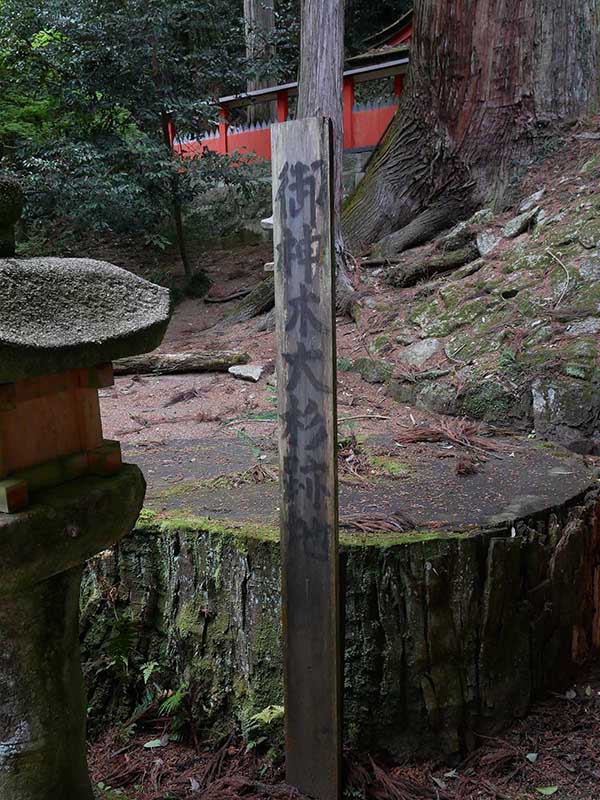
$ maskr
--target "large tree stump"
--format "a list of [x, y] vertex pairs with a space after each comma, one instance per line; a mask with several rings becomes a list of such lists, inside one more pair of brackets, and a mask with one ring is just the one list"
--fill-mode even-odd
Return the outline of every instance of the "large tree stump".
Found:
[[[578, 489], [557, 507], [515, 506], [492, 524], [451, 531], [342, 535], [342, 546], [347, 564], [345, 688], [346, 743], [367, 751], [389, 751], [394, 754], [463, 753], [475, 745], [478, 734], [490, 734], [526, 712], [532, 702], [549, 689], [567, 686], [577, 667], [600, 648], [600, 503], [598, 491]], [[162, 520], [147, 513], [135, 531], [108, 556], [91, 564], [84, 575], [82, 637], [92, 715], [96, 728], [106, 719], [127, 718], [145, 687], [135, 668], [124, 676], [99, 669], [109, 663], [108, 645], [117, 619], [130, 625], [131, 651], [139, 662], [158, 661], [162, 682], [175, 688], [187, 681], [200, 727], [219, 730], [283, 699], [280, 621], [280, 566], [277, 530], [166, 514]]]

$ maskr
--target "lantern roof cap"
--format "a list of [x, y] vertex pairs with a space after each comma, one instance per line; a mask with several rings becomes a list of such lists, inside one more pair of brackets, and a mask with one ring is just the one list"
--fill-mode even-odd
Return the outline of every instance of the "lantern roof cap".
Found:
[[25, 378], [93, 366], [155, 349], [161, 342], [169, 321], [171, 306], [169, 290], [149, 282], [127, 271], [105, 262], [79, 258], [0, 259], [0, 383], [8, 383]]

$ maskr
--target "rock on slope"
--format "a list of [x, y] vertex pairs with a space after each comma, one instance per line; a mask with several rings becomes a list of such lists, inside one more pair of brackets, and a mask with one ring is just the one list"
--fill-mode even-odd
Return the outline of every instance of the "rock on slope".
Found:
[[[371, 362], [367, 380], [387, 383], [387, 392], [398, 400], [441, 413], [465, 415], [554, 439], [581, 453], [600, 453], [600, 373], [598, 367], [600, 315], [600, 133], [592, 130], [577, 134], [569, 133], [556, 151], [532, 171], [516, 196], [514, 207], [501, 214], [484, 209], [433, 244], [406, 252], [372, 273], [377, 294], [367, 300], [363, 325], [372, 327], [373, 316], [380, 320], [379, 334], [371, 344], [371, 355], [385, 364], [377, 370]], [[475, 244], [479, 252], [466, 259], [451, 256]], [[413, 274], [420, 283], [410, 287]], [[361, 372], [363, 359], [355, 368]]]

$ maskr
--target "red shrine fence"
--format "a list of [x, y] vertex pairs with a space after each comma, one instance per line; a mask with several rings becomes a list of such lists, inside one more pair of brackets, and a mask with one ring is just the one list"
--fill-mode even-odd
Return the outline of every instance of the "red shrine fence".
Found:
[[[200, 156], [206, 149], [223, 155], [237, 152], [243, 155], [252, 153], [262, 160], [271, 161], [271, 124], [293, 118], [290, 108], [290, 99], [297, 97], [297, 83], [284, 85], [220, 99], [220, 120], [217, 128], [196, 139], [173, 137], [173, 148], [184, 157]], [[408, 64], [408, 57], [373, 66], [347, 70], [344, 74], [344, 149], [349, 150], [375, 147], [383, 136], [397, 109], [398, 102], [404, 86], [404, 77]], [[394, 96], [364, 103], [356, 103], [356, 85], [384, 78], [394, 78]], [[238, 115], [255, 104], [272, 104], [276, 111], [276, 118], [270, 122], [264, 121], [251, 124], [233, 125], [231, 119], [233, 114]]]

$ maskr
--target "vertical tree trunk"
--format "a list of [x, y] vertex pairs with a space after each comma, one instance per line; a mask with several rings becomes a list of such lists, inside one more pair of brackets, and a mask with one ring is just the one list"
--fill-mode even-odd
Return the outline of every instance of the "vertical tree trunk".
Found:
[[[173, 211], [173, 217], [175, 224], [178, 247], [186, 276], [191, 276], [192, 272], [191, 266], [188, 255], [183, 225], [181, 201], [179, 187], [179, 178], [177, 172], [174, 172], [170, 180], [171, 186], [171, 199]], [[169, 130], [169, 114], [163, 113], [161, 117], [161, 122], [164, 142], [172, 157], [172, 147], [171, 138]]]
[[[244, 0], [244, 14], [246, 30], [246, 50], [248, 59], [254, 63], [267, 60], [273, 57], [274, 49], [269, 40], [275, 30], [275, 23], [274, 0]], [[248, 121], [253, 122], [259, 119], [271, 120], [275, 105], [271, 102], [253, 106], [248, 109]], [[268, 87], [271, 83], [270, 75], [260, 79], [252, 79], [248, 81], [247, 88], [249, 92], [261, 88]]]
[[516, 175], [527, 165], [540, 141], [554, 124], [576, 118], [593, 109], [598, 101], [599, 0], [417, 0], [410, 75], [407, 87], [392, 125], [369, 165], [365, 178], [349, 201], [344, 212], [344, 232], [351, 247], [360, 248], [394, 234], [383, 242], [383, 251], [400, 251], [427, 239], [457, 219], [467, 216], [473, 207], [487, 202], [499, 206], [508, 203]]
[[303, 0], [301, 26], [301, 53], [299, 83], [298, 118], [302, 118], [321, 115], [330, 118], [333, 124], [334, 182], [334, 219], [337, 277], [337, 304], [339, 310], [346, 311], [350, 308], [354, 290], [346, 270], [346, 252], [340, 223], [343, 198], [343, 101], [344, 39], [344, 0]]

